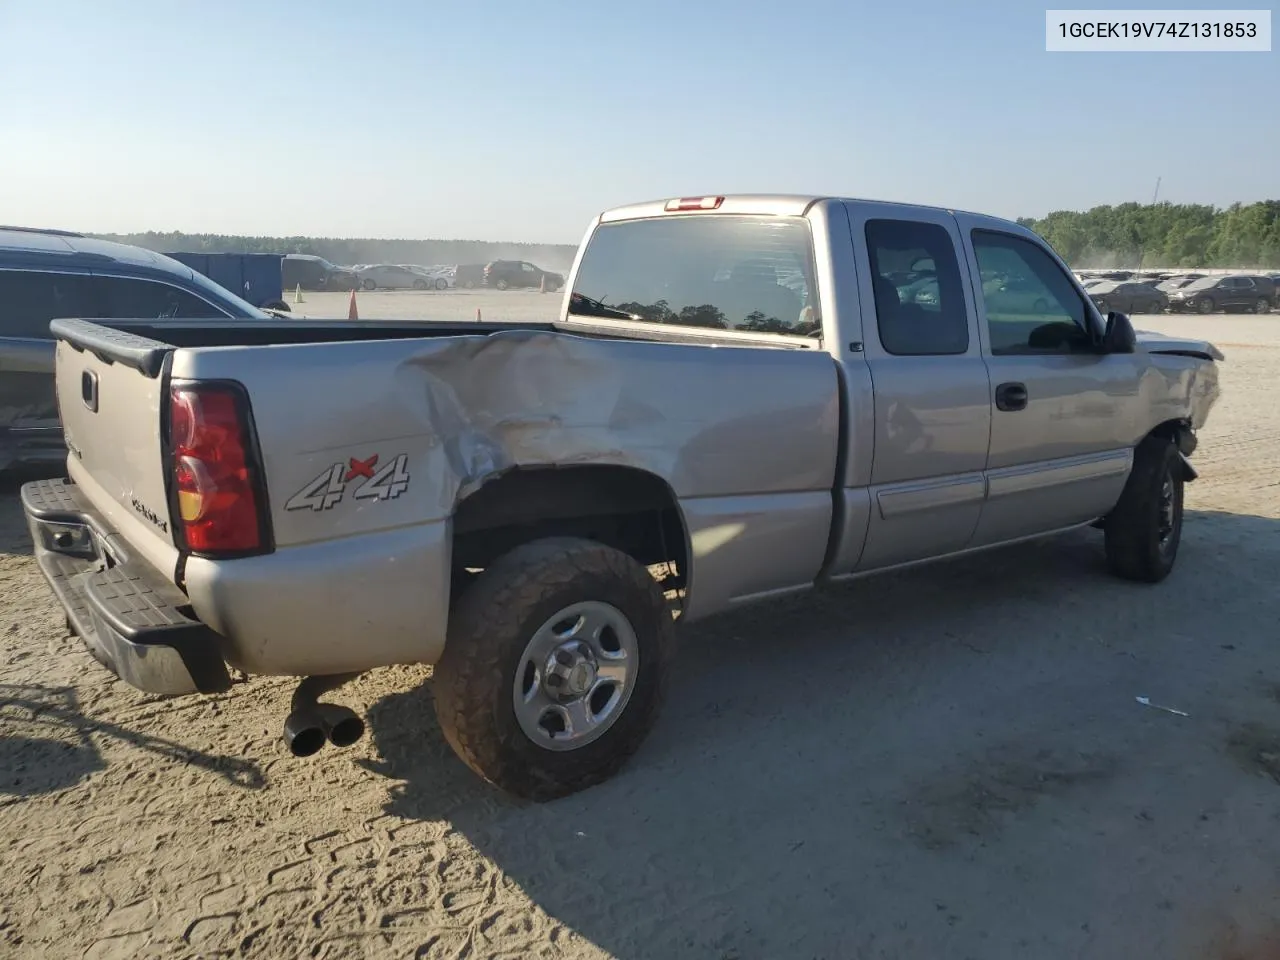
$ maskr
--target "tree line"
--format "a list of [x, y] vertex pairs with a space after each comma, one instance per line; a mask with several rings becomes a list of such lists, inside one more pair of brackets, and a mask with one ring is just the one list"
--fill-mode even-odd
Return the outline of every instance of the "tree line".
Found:
[[[1164, 203], [1097, 206], [1087, 211], [1055, 211], [1042, 218], [1019, 218], [1019, 222], [1043, 236], [1071, 266], [1080, 269], [1103, 267], [1201, 267], [1280, 268], [1280, 199], [1217, 208], [1209, 205]], [[230, 236], [226, 235], [147, 232], [121, 235], [97, 235], [161, 252], [299, 253], [317, 255], [338, 264], [379, 263], [447, 264], [458, 263], [483, 263], [493, 259], [518, 259], [553, 268], [568, 267], [577, 247], [566, 244], [538, 244], [453, 240]]]
[[1161, 203], [1151, 204], [1126, 203], [1115, 206], [1098, 206], [1084, 212], [1055, 211], [1040, 219], [1022, 218], [1018, 221], [1044, 237], [1073, 268], [1083, 269], [1103, 267], [1131, 268], [1135, 267], [1280, 268], [1280, 200], [1269, 200], [1246, 204], [1237, 203], [1221, 210], [1210, 205]]

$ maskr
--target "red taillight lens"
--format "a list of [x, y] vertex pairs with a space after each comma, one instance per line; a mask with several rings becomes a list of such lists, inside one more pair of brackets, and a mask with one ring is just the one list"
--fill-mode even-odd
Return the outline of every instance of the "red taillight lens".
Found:
[[263, 546], [256, 480], [251, 462], [247, 432], [247, 411], [242, 411], [239, 392], [230, 387], [212, 385], [174, 386], [171, 391], [170, 416], [170, 441], [178, 512], [187, 547], [195, 553], [227, 553], [259, 550]]

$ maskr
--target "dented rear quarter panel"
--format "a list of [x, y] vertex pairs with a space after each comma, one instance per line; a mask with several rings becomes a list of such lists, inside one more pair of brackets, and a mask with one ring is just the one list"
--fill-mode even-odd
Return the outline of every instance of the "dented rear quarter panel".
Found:
[[[449, 597], [450, 516], [462, 499], [505, 471], [521, 466], [605, 464], [638, 468], [662, 478], [677, 497], [688, 532], [692, 555], [687, 617], [703, 616], [744, 597], [810, 583], [821, 568], [830, 529], [840, 425], [837, 375], [832, 358], [822, 351], [599, 339], [543, 330], [505, 330], [490, 335], [260, 347], [205, 348], [174, 353], [174, 378], [235, 379], [248, 389], [264, 463], [276, 552], [268, 556], [219, 562], [191, 559], [186, 582], [195, 610], [231, 642], [230, 660], [255, 673], [326, 672], [400, 662], [434, 662], [443, 648]], [[337, 465], [364, 470], [376, 454], [376, 470], [403, 455], [409, 482], [397, 496], [362, 500], [354, 495], [365, 478], [357, 475], [335, 502], [287, 510], [288, 501]]]

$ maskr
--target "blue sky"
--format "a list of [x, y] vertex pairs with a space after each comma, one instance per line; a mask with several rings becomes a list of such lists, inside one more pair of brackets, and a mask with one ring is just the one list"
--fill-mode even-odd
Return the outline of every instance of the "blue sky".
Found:
[[1150, 198], [1158, 175], [1162, 199], [1220, 204], [1280, 197], [1280, 54], [1046, 54], [1043, 3], [1008, 3], [670, 0], [494, 0], [341, 0], [0, 0], [0, 220], [99, 231], [151, 229], [289, 235], [444, 237], [576, 243], [598, 209], [654, 197], [736, 191], [815, 192], [945, 204], [1009, 217]]

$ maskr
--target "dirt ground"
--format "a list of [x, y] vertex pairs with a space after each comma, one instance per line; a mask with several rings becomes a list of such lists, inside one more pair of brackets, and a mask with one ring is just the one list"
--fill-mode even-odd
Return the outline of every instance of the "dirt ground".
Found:
[[[1202, 439], [1177, 571], [1152, 588], [1111, 580], [1093, 531], [763, 605], [686, 630], [671, 700], [651, 739], [613, 782], [551, 805], [521, 805], [494, 794], [449, 754], [434, 720], [426, 669], [386, 669], [356, 681], [338, 698], [365, 712], [371, 733], [356, 747], [295, 761], [278, 739], [291, 688], [287, 681], [252, 681], [221, 697], [170, 700], [142, 695], [111, 678], [71, 639], [35, 566], [12, 487], [0, 497], [0, 952], [10, 957], [502, 957], [747, 960], [789, 958], [1133, 958], [1251, 960], [1280, 957], [1280, 405], [1280, 317], [1140, 318], [1139, 326], [1210, 333], [1226, 352], [1223, 397]], [[511, 308], [555, 310], [555, 296], [509, 294]], [[439, 295], [441, 310], [501, 295]], [[404, 301], [386, 293], [360, 299], [361, 309]], [[1136, 703], [1137, 696], [1186, 712], [1185, 717]]]

